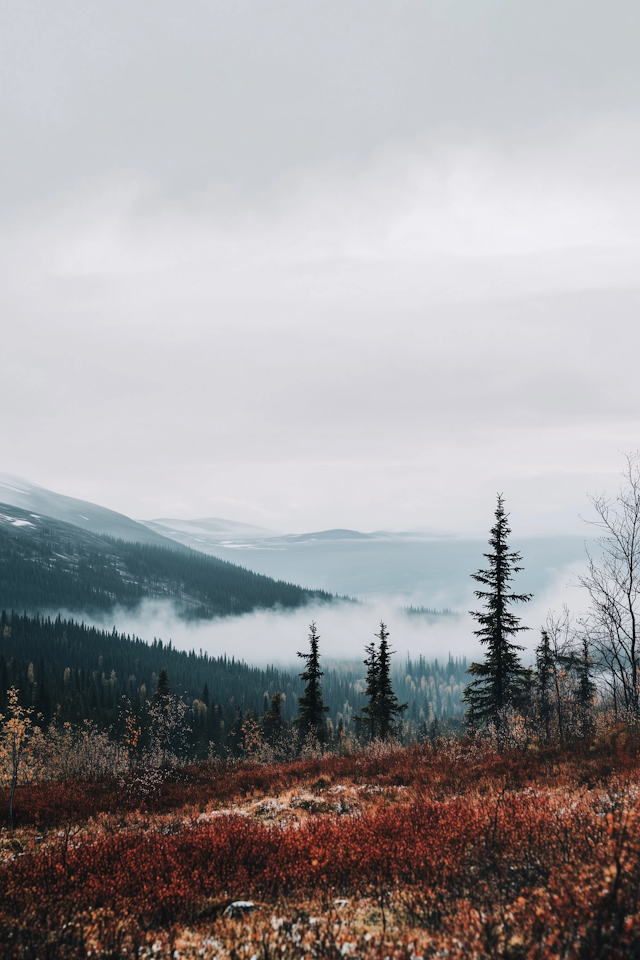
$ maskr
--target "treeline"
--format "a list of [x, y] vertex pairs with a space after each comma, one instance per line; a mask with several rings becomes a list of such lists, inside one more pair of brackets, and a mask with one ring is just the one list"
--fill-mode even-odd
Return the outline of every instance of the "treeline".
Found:
[[177, 545], [165, 547], [119, 540], [103, 535], [99, 536], [64, 522], [35, 516], [13, 507], [1, 507], [12, 512], [10, 518], [0, 513], [0, 608], [31, 611], [64, 609], [81, 613], [109, 612], [118, 606], [132, 609], [146, 598], [171, 600], [181, 615], [190, 618], [208, 618], [246, 613], [261, 608], [298, 608], [312, 601], [331, 602], [333, 595], [321, 590], [310, 590], [249, 571], [233, 564]]
[[[186, 705], [187, 747], [191, 756], [204, 756], [211, 742], [222, 750], [237, 750], [241, 728], [248, 716], [258, 721], [269, 713], [275, 692], [282, 693], [281, 720], [289, 726], [298, 714], [298, 701], [305, 687], [297, 673], [273, 667], [254, 667], [231, 657], [181, 651], [157, 638], [150, 644], [137, 637], [103, 630], [71, 619], [34, 617], [2, 612], [0, 621], [0, 713], [6, 713], [6, 691], [16, 686], [22, 707], [32, 707], [44, 727], [51, 723], [80, 725], [87, 720], [119, 737], [127, 708], [144, 723], [145, 713], [156, 692], [161, 671], [166, 669], [171, 690]], [[461, 698], [467, 664], [465, 659], [429, 663], [422, 657], [406, 661], [394, 671], [393, 685], [401, 701], [409, 703], [403, 730], [407, 738], [426, 736], [434, 722], [462, 716]], [[355, 713], [365, 705], [365, 665], [351, 664], [327, 668], [321, 682], [331, 730], [353, 729], [351, 722]]]

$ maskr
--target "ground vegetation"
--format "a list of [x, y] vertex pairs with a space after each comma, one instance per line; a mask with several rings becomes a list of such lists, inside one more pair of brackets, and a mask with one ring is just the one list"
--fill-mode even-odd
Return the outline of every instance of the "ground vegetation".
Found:
[[[16, 795], [14, 831], [3, 831], [0, 846], [0, 955], [7, 958], [31, 956], [248, 957], [414, 957], [597, 958], [627, 958], [640, 952], [640, 823], [637, 733], [601, 723], [588, 743], [533, 743], [527, 748], [500, 748], [488, 736], [438, 740], [405, 748], [379, 742], [351, 755], [322, 754], [288, 763], [215, 762], [176, 768], [155, 780], [145, 768], [132, 768], [124, 773], [29, 784]], [[0, 801], [6, 810], [7, 786]]]

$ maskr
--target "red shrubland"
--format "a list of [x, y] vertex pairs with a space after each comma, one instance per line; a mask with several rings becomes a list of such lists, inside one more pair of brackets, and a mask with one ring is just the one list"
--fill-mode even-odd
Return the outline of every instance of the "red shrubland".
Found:
[[[326, 912], [335, 896], [371, 903], [392, 912], [395, 924], [414, 931], [423, 952], [459, 942], [464, 955], [622, 957], [640, 949], [640, 811], [637, 742], [618, 736], [585, 751], [542, 750], [499, 754], [470, 742], [435, 750], [416, 748], [379, 755], [333, 757], [272, 767], [238, 764], [194, 767], [179, 771], [147, 793], [136, 792], [135, 775], [126, 780], [79, 781], [24, 788], [15, 807], [25, 852], [0, 866], [0, 922], [8, 937], [5, 953], [20, 955], [18, 944], [42, 943], [73, 921], [59, 944], [63, 955], [83, 956], [93, 918], [100, 917], [102, 943], [132, 943], [149, 930], [168, 931], [201, 925], [226, 898], [248, 897], [279, 905], [280, 916], [305, 901]], [[291, 792], [310, 791], [327, 801], [329, 812], [262, 822], [257, 797], [280, 798], [288, 810]], [[385, 936], [377, 935], [357, 948], [373, 955]], [[354, 801], [339, 814], [333, 800], [348, 793]], [[28, 824], [61, 828], [37, 838]], [[275, 937], [264, 913], [264, 936]], [[227, 813], [214, 808], [235, 803]]]

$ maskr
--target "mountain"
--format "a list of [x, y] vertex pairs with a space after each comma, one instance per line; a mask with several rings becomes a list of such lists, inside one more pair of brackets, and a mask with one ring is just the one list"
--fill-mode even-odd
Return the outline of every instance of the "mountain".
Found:
[[142, 520], [138, 522], [161, 536], [203, 552], [217, 555], [220, 548], [246, 547], [250, 549], [252, 544], [259, 548], [277, 550], [284, 548], [288, 545], [313, 541], [344, 541], [369, 540], [379, 537], [394, 536], [383, 533], [369, 534], [347, 529], [335, 529], [299, 534], [283, 534], [253, 525], [217, 518], [186, 520], [163, 518], [150, 521]]
[[92, 503], [53, 492], [21, 478], [8, 474], [0, 473], [0, 502], [16, 507], [28, 512], [68, 523], [98, 535], [106, 535], [132, 543], [138, 542], [169, 546], [165, 536], [122, 514]]
[[[146, 543], [176, 550], [186, 547], [287, 584], [296, 583], [311, 584], [330, 594], [347, 595], [363, 599], [392, 598], [403, 606], [467, 609], [472, 599], [470, 573], [482, 566], [486, 540], [444, 536], [428, 529], [399, 532], [377, 531], [366, 533], [342, 528], [298, 534], [283, 534], [246, 523], [217, 518], [186, 520], [163, 518], [138, 522], [104, 507], [57, 494], [19, 478], [0, 474], [0, 499], [30, 513], [72, 523], [100, 536], [107, 535], [131, 543]], [[581, 536], [514, 538], [514, 546], [523, 552], [525, 570], [521, 579], [522, 587], [538, 596], [571, 578], [584, 562], [585, 539]]]
[[[427, 529], [398, 532], [379, 530], [367, 533], [341, 528], [298, 534], [274, 534], [242, 524], [237, 531], [222, 521], [182, 521], [163, 519], [152, 522], [155, 532], [210, 555], [241, 564], [252, 570], [274, 578], [312, 584], [329, 592], [369, 600], [393, 598], [398, 605], [430, 608], [467, 609], [473, 601], [471, 573], [482, 566], [486, 542], [484, 538], [465, 538], [439, 534]], [[539, 597], [560, 581], [563, 585], [571, 576], [571, 568], [579, 570], [584, 558], [585, 537], [573, 536], [515, 538], [514, 543], [523, 553], [525, 570], [521, 578], [522, 587]]]
[[57, 519], [0, 503], [0, 607], [6, 610], [96, 612], [113, 610], [117, 605], [133, 608], [144, 599], [170, 599], [183, 616], [203, 618], [245, 613], [260, 608], [298, 608], [311, 601], [329, 601], [333, 598], [326, 592], [309, 590], [247, 570], [229, 562], [205, 555], [160, 538], [160, 544], [134, 542], [96, 533]]
[[271, 538], [277, 535], [275, 531], [245, 523], [236, 522], [220, 518], [211, 518], [188, 520], [162, 518], [150, 521], [139, 520], [138, 523], [162, 536], [199, 549], [211, 543], [218, 543], [227, 541], [260, 539]]

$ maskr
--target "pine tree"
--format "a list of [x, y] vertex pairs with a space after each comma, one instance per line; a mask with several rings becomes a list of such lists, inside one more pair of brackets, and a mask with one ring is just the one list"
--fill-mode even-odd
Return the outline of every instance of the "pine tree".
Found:
[[276, 691], [271, 698], [270, 709], [263, 714], [262, 721], [262, 728], [265, 740], [271, 744], [275, 743], [281, 738], [283, 733], [286, 728], [286, 724], [282, 717], [282, 707], [285, 697], [281, 692]]
[[244, 743], [243, 735], [244, 715], [242, 710], [239, 706], [236, 711], [234, 722], [229, 732], [229, 739], [234, 757], [240, 757], [243, 749]]
[[380, 620], [380, 633], [375, 635], [380, 641], [377, 659], [378, 673], [377, 688], [377, 701], [376, 710], [379, 735], [384, 740], [396, 732], [395, 722], [408, 707], [408, 702], [400, 705], [392, 687], [391, 678], [391, 667], [390, 658], [394, 651], [390, 650], [388, 642], [389, 633], [386, 629], [386, 625]]
[[158, 703], [165, 703], [171, 696], [171, 691], [168, 678], [168, 671], [166, 667], [161, 669], [158, 675], [154, 700]]
[[304, 694], [299, 698], [298, 705], [299, 714], [294, 723], [298, 725], [304, 737], [312, 732], [322, 743], [326, 738], [326, 731], [325, 714], [330, 709], [324, 705], [320, 678], [324, 675], [319, 665], [320, 655], [318, 649], [320, 637], [317, 633], [316, 624], [312, 621], [309, 634], [310, 652], [296, 654], [306, 662], [306, 669], [299, 675], [301, 680], [306, 684]]
[[489, 569], [479, 571], [471, 577], [488, 589], [474, 591], [476, 597], [484, 602], [485, 610], [470, 612], [477, 621], [480, 628], [473, 632], [488, 649], [483, 664], [472, 663], [468, 672], [477, 679], [468, 685], [464, 692], [463, 701], [469, 705], [466, 715], [467, 724], [471, 727], [493, 724], [498, 730], [502, 727], [506, 710], [521, 708], [527, 701], [530, 685], [530, 672], [522, 666], [518, 654], [523, 648], [513, 643], [510, 638], [529, 628], [520, 625], [519, 618], [509, 610], [510, 604], [530, 601], [532, 594], [516, 594], [510, 591], [510, 584], [514, 574], [521, 571], [519, 552], [508, 550], [507, 539], [511, 532], [504, 509], [504, 499], [499, 494], [495, 513], [496, 523], [491, 529], [489, 543], [492, 551], [483, 555], [489, 562]]

